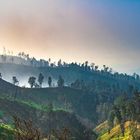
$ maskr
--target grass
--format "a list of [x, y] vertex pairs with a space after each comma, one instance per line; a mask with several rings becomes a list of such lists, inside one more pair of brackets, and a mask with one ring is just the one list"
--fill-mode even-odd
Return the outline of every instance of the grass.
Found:
[[14, 136], [13, 133], [14, 129], [9, 125], [3, 124], [4, 123], [0, 124], [0, 140], [14, 140]]
[[[29, 101], [28, 103], [28, 101], [16, 100], [18, 102], [24, 104], [33, 108], [37, 110], [44, 111], [45, 112], [49, 112], [50, 111], [49, 106], [50, 105], [41, 105], [40, 103], [40, 105], [34, 102]], [[69, 112], [68, 110], [62, 108], [58, 108], [54, 107], [53, 106], [52, 111], [56, 112], [60, 111]]]
[[[5, 100], [11, 101], [12, 102], [16, 102], [20, 104], [26, 105], [34, 109], [46, 112], [49, 112], [50, 111], [49, 106], [49, 105], [38, 104], [32, 101], [27, 101], [16, 99], [11, 98], [7, 97], [3, 97], [5, 96], [1, 97], [0, 98], [0, 99]], [[58, 108], [53, 106], [52, 111], [57, 112], [59, 111], [68, 112], [70, 113], [70, 111], [61, 107], [62, 108], [58, 107]], [[0, 117], [3, 116], [3, 111], [0, 111]]]
[[106, 121], [102, 123], [95, 128], [94, 131], [100, 136], [108, 131], [108, 122]]
[[[133, 140], [131, 131], [130, 126], [131, 126], [131, 122], [129, 121], [128, 120], [125, 124], [125, 132], [124, 136], [122, 136], [121, 129], [120, 130], [120, 125], [116, 125], [110, 132], [110, 134], [107, 132], [102, 133], [102, 130], [101, 133], [99, 136], [98, 140]], [[104, 125], [105, 127], [104, 123], [100, 125], [96, 128], [96, 130], [100, 130], [102, 129], [98, 129], [101, 128], [103, 129]], [[138, 131], [140, 131], [139, 129]], [[98, 132], [99, 134], [99, 131]]]

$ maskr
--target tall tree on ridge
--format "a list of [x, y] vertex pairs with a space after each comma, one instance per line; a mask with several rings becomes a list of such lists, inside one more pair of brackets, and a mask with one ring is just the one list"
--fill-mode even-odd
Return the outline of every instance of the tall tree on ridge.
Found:
[[42, 82], [43, 84], [44, 77], [42, 73], [40, 73], [38, 77], [39, 86], [42, 87]]
[[36, 82], [36, 78], [34, 77], [29, 77], [28, 83], [30, 84], [31, 88], [33, 88], [33, 86], [34, 86]]
[[50, 88], [52, 85], [52, 79], [49, 75], [48, 80], [48, 84]]
[[14, 85], [20, 84], [19, 83], [19, 82], [16, 77], [17, 76], [13, 76], [12, 79]]
[[58, 83], [57, 81], [58, 87], [64, 87], [64, 80], [61, 75], [60, 77], [59, 75]]

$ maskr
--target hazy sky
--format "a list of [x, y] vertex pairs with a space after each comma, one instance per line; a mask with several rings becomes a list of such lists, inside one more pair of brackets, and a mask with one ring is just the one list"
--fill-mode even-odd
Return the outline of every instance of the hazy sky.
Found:
[[39, 58], [43, 58], [48, 59], [50, 56], [54, 61], [61, 58], [68, 62], [73, 61], [82, 62], [86, 60], [90, 62], [94, 62], [101, 66], [105, 64], [112, 67], [116, 70], [122, 72], [132, 72], [136, 71], [140, 73], [140, 28], [140, 0], [0, 0], [0, 42], [1, 52], [4, 45], [8, 50], [12, 50], [16, 53], [20, 51], [24, 51], [32, 56]]

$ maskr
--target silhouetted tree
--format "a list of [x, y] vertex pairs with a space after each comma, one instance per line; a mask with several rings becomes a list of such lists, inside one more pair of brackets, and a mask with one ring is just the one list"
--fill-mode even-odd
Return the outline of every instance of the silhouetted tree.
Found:
[[64, 80], [60, 75], [57, 83], [58, 85], [58, 87], [63, 87], [64, 85]]
[[14, 85], [17, 85], [19, 82], [16, 77], [17, 76], [13, 76], [12, 79]]
[[2, 74], [0, 72], [0, 79], [2, 79]]
[[42, 73], [40, 73], [38, 77], [39, 86], [42, 87], [42, 82], [43, 84], [44, 77]]
[[108, 126], [109, 126], [108, 131], [110, 134], [110, 129], [113, 128], [114, 124], [114, 122], [115, 114], [113, 110], [109, 113], [108, 122]]
[[41, 139], [41, 134], [39, 130], [35, 128], [34, 127], [32, 123], [32, 121], [28, 120], [30, 121], [26, 120], [22, 120], [19, 118], [15, 116], [13, 117], [14, 119], [14, 127], [15, 125], [14, 138], [16, 140], [41, 140], [42, 138]]
[[34, 85], [35, 88], [40, 88], [40, 87], [36, 82]]
[[36, 79], [35, 77], [29, 77], [28, 83], [29, 83], [31, 87], [32, 89], [34, 85], [35, 87]]
[[52, 85], [52, 79], [49, 75], [48, 80], [48, 84], [50, 88]]
[[95, 63], [91, 63], [91, 70], [94, 70]]
[[62, 65], [62, 63], [61, 58], [58, 62], [58, 67], [61, 67]]
[[89, 69], [88, 68], [88, 61], [86, 61], [85, 64], [85, 70]]
[[30, 62], [32, 66], [36, 66], [37, 61], [36, 58], [33, 57], [30, 61]]
[[98, 69], [98, 66], [95, 66], [95, 71], [99, 70]]

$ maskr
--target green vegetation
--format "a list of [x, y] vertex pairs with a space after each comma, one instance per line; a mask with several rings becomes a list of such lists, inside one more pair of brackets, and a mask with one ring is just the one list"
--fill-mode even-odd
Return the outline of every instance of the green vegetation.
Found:
[[[2, 79], [2, 75], [0, 75], [1, 79], [0, 84], [0, 106], [1, 104], [0, 117], [4, 120], [4, 115], [7, 113], [6, 120], [10, 119], [9, 118], [9, 112], [18, 115], [24, 119], [31, 118], [33, 119], [35, 125], [39, 126], [43, 132], [49, 132], [53, 127], [57, 128], [62, 129], [64, 124], [70, 126], [71, 131], [81, 140], [83, 140], [82, 137], [87, 140], [91, 140], [86, 136], [86, 131], [92, 130], [96, 125], [100, 124], [96, 129], [99, 136], [98, 140], [104, 140], [119, 139], [126, 140], [131, 138], [135, 140], [140, 138], [138, 134], [140, 130], [136, 127], [139, 127], [140, 119], [139, 115], [140, 113], [140, 93], [136, 91], [133, 97], [133, 92], [140, 89], [140, 76], [136, 74], [132, 76], [125, 74], [113, 73], [111, 68], [104, 65], [100, 71], [95, 64], [89, 65], [88, 61], [82, 64], [73, 63], [67, 64], [59, 60], [58, 64], [54, 64], [43, 60], [37, 61], [34, 57], [33, 59], [28, 57], [29, 62], [31, 62], [28, 66], [9, 64], [8, 65], [4, 64], [0, 65], [2, 72], [5, 70], [10, 71], [10, 72], [15, 70], [17, 72], [13, 73], [13, 85], [3, 80]], [[26, 80], [31, 88], [22, 88], [14, 85], [18, 85], [18, 81], [22, 83], [22, 78], [26, 76]], [[44, 87], [44, 85], [49, 86], [49, 88]], [[99, 123], [104, 122], [103, 125]], [[5, 114], [5, 110], [7, 111]]]
[[[133, 132], [134, 127], [133, 122], [128, 121], [124, 124], [125, 130], [124, 134], [123, 136], [120, 128], [120, 125], [117, 125], [113, 127], [110, 131], [110, 133], [108, 133], [108, 131], [105, 132], [101, 134], [100, 135], [98, 138], [98, 140], [139, 140], [138, 136], [140, 136], [140, 129], [136, 131], [135, 132], [135, 136], [137, 135], [137, 139], [136, 136], [134, 139]], [[100, 128], [102, 126], [103, 128], [101, 129], [105, 129], [107, 128], [103, 125], [105, 124], [100, 124]], [[97, 131], [99, 126], [96, 128]], [[98, 133], [100, 133], [99, 130]]]
[[13, 133], [14, 129], [9, 125], [4, 124], [0, 124], [0, 140], [14, 140], [14, 136]]
[[95, 131], [99, 134], [98, 140], [139, 140], [140, 138], [140, 116], [139, 118], [140, 112], [140, 108], [139, 110], [140, 104], [140, 92], [136, 91], [135, 90], [133, 97], [129, 97], [125, 94], [115, 99], [113, 106], [112, 104], [112, 109], [109, 114], [108, 121], [105, 122], [96, 127]]
[[[50, 111], [57, 112], [61, 111], [66, 112], [70, 112], [70, 111], [64, 108], [58, 107], [54, 107], [52, 103], [48, 103], [47, 105], [42, 104], [38, 104], [32, 101], [27, 101], [16, 99], [11, 98], [7, 97], [0, 97], [0, 99], [12, 101], [10, 102], [18, 102], [20, 104], [26, 105], [34, 109], [46, 112], [52, 112]], [[4, 114], [4, 112], [2, 111], [0, 111], [0, 119]]]
[[[64, 111], [62, 110], [55, 110], [54, 112], [52, 104], [49, 104], [48, 109], [49, 109], [49, 113], [47, 110], [48, 113], [45, 112], [40, 110], [37, 110], [33, 107], [29, 107], [31, 106], [27, 104], [29, 103], [23, 103], [16, 101], [12, 101], [5, 99], [0, 99], [0, 105], [4, 106], [1, 108], [6, 112], [4, 117], [7, 119], [5, 120], [9, 119], [9, 118], [11, 114], [15, 114], [16, 115], [24, 120], [25, 118], [25, 122], [23, 121], [21, 122], [25, 124], [28, 120], [30, 123], [30, 118], [32, 118], [31, 122], [33, 123], [35, 127], [33, 128], [40, 128], [42, 133], [46, 136], [45, 134], [55, 134], [57, 138], [62, 136], [58, 134], [63, 134], [63, 130], [62, 132], [60, 131], [64, 129], [64, 133], [68, 128], [71, 133], [71, 138], [72, 136], [76, 138], [76, 140], [83, 140], [87, 139], [88, 140], [87, 137], [91, 137], [91, 135], [95, 136], [94, 135], [90, 129], [89, 130], [83, 125], [81, 123], [75, 115]], [[86, 129], [86, 137], [84, 133], [84, 132]], [[25, 131], [24, 134], [28, 134], [27, 131]], [[31, 104], [34, 106], [37, 104]], [[32, 132], [31, 130], [32, 134], [34, 134], [33, 130]], [[7, 131], [7, 135], [9, 135], [9, 134]], [[66, 129], [63, 128], [66, 127]], [[23, 135], [22, 135], [20, 136], [25, 136]], [[26, 139], [24, 140], [29, 140], [27, 139]], [[30, 140], [35, 140], [33, 139], [32, 139]], [[12, 110], [11, 108], [12, 106]], [[9, 113], [10, 111], [10, 115]], [[11, 126], [10, 128], [12, 128]], [[28, 126], [27, 128], [29, 128]], [[19, 130], [18, 132], [20, 132]], [[66, 140], [65, 138], [64, 140]], [[13, 122], [12, 123], [13, 125]], [[52, 131], [53, 130], [55, 131]]]

